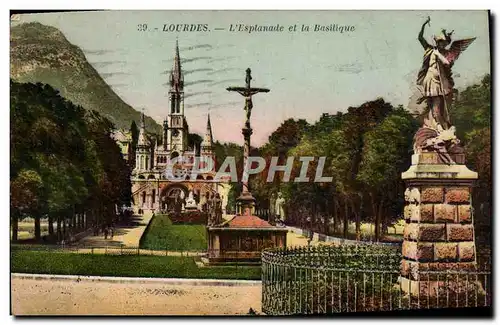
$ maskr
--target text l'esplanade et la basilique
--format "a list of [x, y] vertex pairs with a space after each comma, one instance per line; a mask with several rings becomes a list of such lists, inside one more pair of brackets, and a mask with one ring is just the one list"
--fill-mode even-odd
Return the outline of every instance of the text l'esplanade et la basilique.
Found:
[[227, 26], [213, 26], [210, 24], [198, 24], [184, 23], [182, 24], [166, 23], [160, 26], [155, 26], [145, 23], [137, 24], [137, 30], [141, 32], [153, 31], [170, 32], [200, 32], [223, 31], [235, 33], [253, 33], [276, 32], [329, 32], [340, 33], [340, 34], [353, 32], [357, 29], [354, 25], [350, 25], [331, 23], [333, 24], [304, 24], [298, 23], [289, 25], [277, 24], [250, 24], [238, 23], [230, 24]]

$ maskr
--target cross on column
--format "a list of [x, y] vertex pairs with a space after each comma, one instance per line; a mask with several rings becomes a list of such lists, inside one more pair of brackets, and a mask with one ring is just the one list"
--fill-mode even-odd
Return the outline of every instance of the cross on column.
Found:
[[[268, 93], [270, 90], [266, 88], [259, 88], [251, 87], [251, 68], [246, 68], [246, 87], [228, 87], [227, 91], [234, 91], [245, 97], [245, 105], [244, 109], [246, 113], [246, 118], [245, 125], [242, 129], [242, 133], [244, 137], [244, 166], [246, 166], [249, 155], [250, 147], [250, 139], [252, 132], [250, 122], [251, 112], [253, 107], [252, 96], [258, 93]], [[255, 204], [255, 199], [249, 191], [247, 170], [244, 168], [245, 178], [242, 182], [243, 189], [241, 195], [237, 199], [241, 206], [241, 211], [252, 211]]]

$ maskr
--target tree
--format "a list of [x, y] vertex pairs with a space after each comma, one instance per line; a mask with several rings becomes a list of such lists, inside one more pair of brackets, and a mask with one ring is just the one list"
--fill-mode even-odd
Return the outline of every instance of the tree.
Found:
[[18, 219], [27, 216], [33, 217], [35, 221], [35, 239], [40, 241], [40, 218], [49, 217], [49, 234], [53, 233], [52, 221], [56, 218], [58, 225], [58, 239], [65, 238], [67, 225], [73, 232], [78, 226], [77, 219], [86, 213], [95, 217], [95, 223], [109, 222], [114, 215], [116, 205], [130, 203], [130, 170], [122, 156], [118, 146], [111, 136], [114, 126], [110, 121], [102, 117], [96, 112], [84, 110], [61, 97], [58, 92], [48, 85], [36, 84], [23, 84], [11, 82], [11, 202], [13, 226], [16, 231], [12, 238], [17, 238], [17, 223]]
[[[41, 177], [36, 171], [32, 170], [22, 169], [11, 182], [10, 187], [11, 192], [10, 195], [11, 219], [12, 225], [12, 240], [16, 242], [18, 231], [18, 221], [21, 216], [32, 215], [39, 213], [43, 198], [43, 183]], [[38, 228], [35, 228], [35, 233], [38, 238], [40, 237], [40, 228], [38, 223]]]
[[463, 143], [466, 153], [466, 164], [473, 170], [477, 172], [479, 177], [473, 192], [473, 198], [472, 202], [473, 206], [476, 237], [482, 244], [490, 245], [491, 223], [490, 223], [492, 212], [491, 204], [492, 200], [491, 154], [491, 77], [489, 74], [484, 76], [480, 82], [469, 86], [458, 94], [457, 98], [451, 107], [450, 114], [453, 123], [457, 130], [457, 136]]
[[397, 201], [404, 191], [404, 185], [401, 180], [401, 171], [409, 167], [410, 161], [410, 154], [412, 146], [412, 139], [417, 127], [416, 121], [406, 112], [401, 108], [387, 117], [383, 121], [383, 122], [365, 135], [365, 142], [362, 154], [362, 160], [357, 178], [364, 186], [368, 191], [370, 199], [372, 216], [374, 216], [375, 230], [375, 238], [377, 241], [381, 239], [381, 225], [382, 219], [392, 213], [392, 217], [398, 217], [403, 208], [402, 204], [393, 208], [391, 212], [388, 208], [391, 202]]

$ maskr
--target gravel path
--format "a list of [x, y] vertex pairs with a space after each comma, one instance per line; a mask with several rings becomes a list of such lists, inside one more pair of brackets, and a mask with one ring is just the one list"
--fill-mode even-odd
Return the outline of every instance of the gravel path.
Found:
[[17, 315], [245, 315], [251, 307], [260, 314], [261, 302], [261, 286], [213, 286], [182, 284], [144, 283], [126, 283], [75, 281], [76, 280], [20, 279], [13, 277], [11, 282], [12, 304], [12, 314]]

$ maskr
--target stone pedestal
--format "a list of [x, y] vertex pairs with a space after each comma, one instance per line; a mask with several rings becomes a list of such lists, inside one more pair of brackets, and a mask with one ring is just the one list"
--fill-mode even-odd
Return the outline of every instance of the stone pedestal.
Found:
[[[415, 294], [435, 296], [444, 284], [440, 282], [437, 274], [429, 271], [466, 270], [474, 269], [476, 264], [476, 254], [471, 202], [471, 192], [474, 182], [477, 178], [477, 173], [469, 170], [464, 164], [445, 165], [438, 163], [437, 153], [413, 154], [412, 165], [406, 172], [402, 173], [402, 179], [406, 181], [404, 216], [405, 220], [404, 239], [402, 246], [401, 281], [402, 290]], [[453, 287], [461, 284], [447, 282], [446, 286]], [[454, 161], [463, 162], [459, 159]]]

